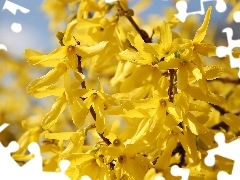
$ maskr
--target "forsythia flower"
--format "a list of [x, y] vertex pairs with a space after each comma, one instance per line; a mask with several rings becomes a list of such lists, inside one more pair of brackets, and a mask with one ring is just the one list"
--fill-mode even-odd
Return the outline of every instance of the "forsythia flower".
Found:
[[[173, 164], [191, 169], [190, 179], [216, 179], [217, 170], [220, 161], [216, 161], [216, 167], [212, 168], [205, 167], [203, 162], [207, 149], [214, 147], [214, 134], [219, 131], [224, 132], [227, 139], [236, 138], [240, 129], [238, 99], [240, 89], [238, 85], [237, 72], [229, 67], [225, 57], [219, 61], [213, 61], [209, 58], [216, 55], [216, 48], [213, 44], [213, 39], [208, 40], [206, 34], [209, 27], [212, 6], [207, 9], [203, 22], [198, 26], [198, 22], [187, 18], [188, 23], [181, 23], [173, 14], [174, 10], [169, 8], [166, 17], [155, 17], [146, 22], [141, 20], [137, 15], [151, 2], [147, 0], [137, 2], [133, 9], [128, 8], [132, 4], [125, 0], [116, 1], [112, 0], [45, 0], [44, 5], [45, 9], [54, 15], [52, 23], [67, 22], [66, 28], [61, 32], [56, 33], [60, 46], [46, 55], [28, 48], [24, 53], [29, 64], [38, 65], [49, 68], [46, 74], [32, 81], [31, 75], [27, 75], [27, 66], [17, 66], [4, 55], [0, 63], [9, 61], [6, 68], [20, 72], [25, 78], [18, 76], [20, 84], [33, 81], [26, 87], [27, 93], [39, 98], [50, 96], [56, 96], [50, 111], [43, 118], [39, 127], [26, 126], [26, 122], [22, 121], [22, 125], [26, 131], [19, 139], [20, 149], [13, 156], [21, 164], [33, 157], [27, 153], [27, 145], [32, 141], [38, 142], [44, 155], [44, 170], [55, 171], [60, 160], [67, 159], [71, 164], [66, 173], [71, 179], [77, 180], [86, 175], [93, 179], [120, 180], [125, 180], [155, 179], [163, 177], [167, 179], [180, 179], [171, 175], [170, 170]], [[6, 87], [0, 83], [1, 99], [3, 103], [0, 114], [2, 122], [11, 122], [15, 121], [11, 113], [16, 109], [15, 104], [10, 101], [14, 107], [5, 106]], [[3, 80], [9, 80], [3, 67], [0, 75]], [[32, 109], [37, 112], [43, 112], [36, 102]], [[200, 28], [188, 32], [192, 25]], [[55, 5], [64, 11], [56, 13]], [[28, 114], [33, 113], [27, 109]], [[29, 120], [26, 115], [25, 120]]]

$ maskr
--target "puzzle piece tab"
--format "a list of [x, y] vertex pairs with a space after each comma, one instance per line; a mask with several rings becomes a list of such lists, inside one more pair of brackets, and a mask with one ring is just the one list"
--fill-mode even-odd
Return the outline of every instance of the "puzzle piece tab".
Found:
[[176, 165], [174, 165], [172, 166], [170, 171], [173, 176], [180, 176], [183, 178], [180, 180], [188, 180], [190, 172], [190, 170], [186, 168], [180, 168]]
[[181, 0], [176, 3], [176, 9], [178, 10], [178, 14], [175, 14], [175, 15], [181, 22], [185, 22], [185, 21], [187, 17], [188, 16], [194, 14], [198, 14], [202, 15], [205, 14], [205, 11], [203, 3], [209, 1], [216, 1], [215, 9], [219, 12], [221, 13], [222, 12], [226, 11], [227, 7], [225, 2], [223, 1], [225, 0], [200, 0], [200, 9], [199, 11], [191, 12], [187, 13], [187, 10], [188, 6], [186, 1], [182, 0]]
[[240, 168], [240, 158], [239, 154], [240, 150], [240, 140], [239, 138], [231, 142], [227, 143], [225, 142], [225, 138], [224, 134], [220, 132], [221, 133], [217, 133], [214, 138], [217, 143], [218, 143], [218, 147], [208, 150], [208, 154], [204, 160], [205, 164], [208, 166], [213, 166], [215, 163], [215, 155], [218, 155], [234, 161], [233, 169], [232, 170], [232, 174], [230, 175], [227, 173], [223, 171], [220, 171], [217, 176], [217, 179], [220, 180], [233, 180], [239, 179], [240, 175], [239, 166]]
[[[232, 54], [232, 52], [233, 48], [238, 47], [240, 47], [240, 39], [236, 40], [233, 40], [233, 32], [232, 28], [227, 27], [222, 30], [222, 32], [226, 33], [228, 45], [228, 47], [223, 46], [219, 46], [216, 48], [216, 52], [217, 56], [221, 58], [227, 55], [229, 56], [230, 64], [231, 68], [240, 68], [240, 58], [235, 58]], [[240, 11], [238, 11], [234, 13], [233, 17], [235, 22], [240, 22]], [[240, 79], [240, 71], [239, 69], [238, 76]]]
[[[35, 142], [30, 143], [28, 147], [28, 151], [32, 154], [34, 155], [34, 157], [23, 165], [22, 167], [12, 158], [11, 153], [15, 152], [19, 149], [19, 145], [17, 142], [13, 141], [6, 147], [4, 147], [0, 141], [0, 170], [1, 180], [10, 180], [14, 179], [23, 180], [33, 180], [31, 179], [40, 180], [51, 180], [55, 179], [60, 180], [70, 180], [70, 178], [65, 175], [65, 172], [71, 163], [67, 160], [64, 160], [60, 161], [60, 172], [44, 172], [43, 170], [42, 163], [42, 159], [39, 145]], [[9, 124], [4, 123], [6, 124], [1, 125], [0, 128], [0, 132], [2, 132]]]
[[[19, 5], [12, 2], [8, 0], [6, 0], [4, 5], [2, 9], [3, 10], [7, 10], [13, 14], [16, 15], [17, 10], [18, 10], [25, 14], [30, 12], [30, 10]], [[22, 27], [20, 23], [18, 23], [14, 22], [13, 24], [12, 22], [11, 28], [13, 32], [18, 33], [22, 31]]]

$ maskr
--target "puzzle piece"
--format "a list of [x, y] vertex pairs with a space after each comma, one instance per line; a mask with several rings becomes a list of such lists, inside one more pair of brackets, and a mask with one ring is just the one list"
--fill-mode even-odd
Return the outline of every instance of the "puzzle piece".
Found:
[[[28, 151], [32, 154], [34, 155], [34, 157], [23, 165], [22, 167], [18, 165], [18, 163], [12, 158], [11, 153], [16, 152], [19, 148], [19, 146], [17, 142], [13, 141], [6, 147], [4, 147], [0, 141], [0, 170], [1, 180], [10, 180], [14, 179], [23, 180], [33, 180], [31, 179], [40, 180], [51, 180], [55, 179], [60, 180], [70, 180], [70, 178], [65, 175], [65, 172], [71, 163], [67, 160], [62, 160], [60, 163], [60, 172], [43, 172], [42, 161], [41, 153], [40, 152], [40, 148], [36, 142], [32, 142], [28, 147]], [[0, 132], [2, 132], [9, 124], [6, 123], [2, 125], [0, 127]]]
[[1, 125], [0, 128], [0, 132], [2, 132], [5, 128], [9, 126], [9, 124], [7, 123], [5, 123]]
[[[7, 10], [11, 12], [12, 14], [16, 15], [17, 10], [19, 10], [23, 13], [25, 14], [30, 12], [30, 10], [14, 3], [10, 1], [6, 0], [2, 10]], [[22, 27], [20, 23], [18, 23], [14, 22], [13, 24], [12, 22], [11, 28], [13, 32], [18, 33], [22, 31]]]
[[194, 14], [198, 14], [202, 15], [205, 14], [205, 11], [203, 3], [209, 1], [216, 1], [215, 9], [219, 12], [223, 12], [227, 9], [226, 2], [225, 4], [224, 0], [200, 0], [200, 7], [201, 7], [200, 11], [198, 11], [187, 13], [187, 8], [188, 6], [186, 1], [182, 0], [181, 0], [176, 3], [176, 9], [178, 10], [178, 14], [175, 14], [175, 15], [181, 22], [185, 22], [185, 21], [187, 17], [188, 16]]
[[240, 22], [240, 11], [236, 11], [235, 13], [234, 11], [233, 17], [234, 21], [238, 23]]
[[[3, 10], [7, 10], [11, 12], [12, 14], [16, 15], [17, 10], [18, 10], [25, 14], [30, 12], [30, 10], [19, 5], [12, 2], [8, 0], [6, 0], [2, 9]], [[11, 26], [12, 31], [16, 33], [18, 33], [22, 31], [22, 25], [19, 23], [13, 22]], [[7, 47], [3, 44], [0, 44], [0, 50], [2, 49], [6, 51], [7, 51]]]
[[25, 13], [25, 14], [30, 12], [30, 10], [14, 3], [10, 1], [6, 0], [4, 6], [3, 5], [3, 10], [5, 10], [5, 9], [11, 12], [12, 14], [16, 15], [17, 10], [19, 10], [23, 13]]
[[[227, 55], [229, 56], [230, 64], [231, 68], [240, 68], [240, 58], [235, 58], [232, 54], [232, 52], [233, 48], [238, 47], [240, 47], [240, 39], [236, 40], [234, 40], [232, 39], [233, 35], [233, 30], [231, 28], [227, 27], [222, 30], [222, 32], [226, 33], [228, 45], [228, 47], [222, 46], [218, 46], [216, 49], [216, 53], [219, 58], [223, 57]], [[240, 22], [240, 11], [238, 11], [234, 13], [233, 17], [235, 22]], [[240, 71], [239, 69], [238, 76], [240, 79]]]
[[183, 178], [180, 180], [188, 180], [190, 172], [190, 170], [186, 168], [180, 168], [176, 165], [174, 165], [172, 166], [170, 171], [173, 176], [180, 176]]
[[3, 44], [0, 44], [0, 51], [2, 49], [6, 51], [7, 51], [7, 47]]
[[[93, 180], [88, 176], [85, 175], [81, 177], [80, 180]], [[155, 180], [157, 180], [156, 178]], [[164, 178], [163, 180], [165, 180]]]
[[230, 175], [227, 173], [223, 171], [220, 171], [217, 176], [217, 179], [220, 180], [233, 180], [239, 179], [240, 175], [239, 166], [240, 168], [240, 158], [239, 154], [240, 150], [240, 140], [239, 138], [231, 142], [227, 143], [225, 142], [225, 138], [224, 134], [220, 132], [221, 133], [217, 133], [214, 138], [217, 143], [218, 143], [218, 147], [208, 150], [208, 154], [204, 160], [205, 164], [208, 166], [213, 166], [215, 163], [215, 155], [218, 155], [229, 159], [234, 161], [233, 169], [232, 170], [232, 174]]
[[165, 180], [165, 178], [161, 176], [157, 176], [154, 180]]

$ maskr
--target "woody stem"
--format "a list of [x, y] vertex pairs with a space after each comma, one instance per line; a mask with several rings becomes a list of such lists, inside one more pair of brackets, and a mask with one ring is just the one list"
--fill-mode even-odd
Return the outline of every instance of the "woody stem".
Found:
[[[83, 73], [81, 65], [81, 61], [82, 57], [77, 55], [78, 59], [78, 68], [77, 66], [78, 72]], [[103, 133], [98, 133], [98, 134], [107, 145], [110, 145], [111, 143], [108, 139], [104, 137]], [[90, 112], [94, 120], [96, 121], [96, 114], [92, 106], [90, 108]], [[84, 80], [81, 84], [82, 88], [85, 89], [86, 89], [86, 84]], [[85, 99], [83, 98], [82, 98], [83, 100]]]

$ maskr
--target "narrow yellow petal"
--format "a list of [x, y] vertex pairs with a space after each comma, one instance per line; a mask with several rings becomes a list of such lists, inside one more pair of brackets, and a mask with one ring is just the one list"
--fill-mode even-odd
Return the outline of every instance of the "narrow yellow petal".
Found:
[[160, 169], [164, 169], [168, 167], [169, 167], [170, 160], [171, 154], [172, 156], [172, 151], [176, 148], [177, 142], [175, 138], [176, 137], [170, 137], [168, 141], [165, 149], [161, 156], [159, 157], [155, 166], [155, 168]]
[[94, 110], [96, 114], [96, 129], [98, 133], [102, 133], [103, 132], [105, 127], [105, 123], [104, 110], [103, 103], [99, 97], [97, 97], [97, 99], [95, 103], [94, 104]]
[[49, 129], [55, 124], [56, 124], [57, 121], [59, 116], [65, 109], [67, 104], [67, 100], [65, 94], [62, 95], [62, 96], [57, 99], [54, 103], [50, 112], [46, 114], [42, 121], [42, 127], [45, 129]]
[[148, 59], [144, 59], [141, 54], [140, 52], [132, 51], [131, 51], [127, 49], [124, 51], [123, 51], [120, 53], [119, 54], [120, 59], [126, 60], [137, 64], [147, 65], [151, 65], [152, 63], [152, 61]]
[[189, 86], [188, 84], [188, 87], [184, 89], [185, 92], [194, 98], [202, 101], [209, 102], [214, 104], [219, 105], [223, 104], [225, 101], [225, 100], [222, 96], [209, 92], [206, 93], [206, 96], [199, 87], [195, 86]]
[[34, 91], [42, 91], [44, 90], [53, 84], [56, 83], [65, 72], [66, 70], [66, 65], [62, 63], [55, 68], [51, 70], [45, 75], [35, 80], [27, 86], [26, 91], [27, 89], [27, 93], [32, 94], [34, 94]]
[[70, 22], [67, 26], [65, 35], [63, 41], [66, 46], [67, 44], [67, 42], [71, 40], [72, 37], [73, 39], [72, 34], [72, 33], [75, 27], [78, 23], [78, 22], [75, 18], [74, 20]]
[[223, 117], [222, 116], [224, 122], [227, 124], [233, 129], [237, 131], [238, 131], [240, 130], [239, 126], [240, 128], [240, 117], [230, 113], [225, 114]]
[[[67, 55], [66, 62], [67, 66], [71, 69], [76, 70], [78, 65], [78, 58], [73, 49], [73, 52], [68, 52]], [[73, 48], [75, 48], [74, 46]]]
[[76, 54], [77, 54], [83, 58], [87, 58], [92, 57], [98, 54], [99, 54], [99, 52], [103, 51], [106, 46], [108, 43], [107, 41], [103, 41], [98, 44], [93, 46], [91, 46], [90, 47], [79, 45], [81, 46], [75, 46], [75, 50]]
[[210, 18], [212, 7], [210, 6], [207, 11], [202, 25], [197, 31], [193, 40], [193, 43], [196, 44], [200, 43], [204, 38], [206, 35], [206, 33], [208, 26]]
[[186, 66], [182, 66], [178, 69], [177, 74], [177, 88], [181, 90], [183, 90], [187, 87], [188, 83], [188, 73], [187, 68]]
[[193, 74], [197, 81], [201, 79], [202, 79], [202, 73], [201, 73], [199, 68], [195, 65], [191, 63], [188, 63], [187, 66], [189, 72]]
[[168, 23], [164, 22], [163, 23], [160, 28], [160, 34], [161, 32], [160, 36], [162, 44], [165, 50], [168, 50], [172, 42], [172, 34], [171, 29]]
[[31, 90], [31, 94], [35, 97], [37, 98], [41, 98], [51, 96], [60, 96], [64, 93], [65, 89], [60, 87], [57, 87], [53, 85], [52, 85], [50, 86], [49, 86], [45, 89], [44, 90], [34, 89]]
[[189, 157], [191, 157], [193, 161], [196, 161], [199, 157], [198, 158], [198, 153], [196, 145], [195, 135], [187, 128], [186, 129], [184, 132], [184, 136], [182, 133], [177, 134], [179, 135], [179, 139], [182, 145]]
[[201, 124], [193, 114], [189, 113], [188, 113], [184, 119], [183, 121], [191, 131], [193, 133], [196, 135], [202, 134], [208, 132], [209, 130], [208, 128]]
[[45, 67], [56, 67], [62, 60], [66, 56], [65, 51], [64, 52], [65, 47], [59, 47], [47, 55], [45, 55], [31, 49], [26, 49], [24, 53], [24, 55], [27, 59], [27, 62], [30, 64], [35, 65], [39, 64]]
[[76, 133], [74, 132], [62, 132], [58, 133], [49, 133], [45, 134], [45, 138], [49, 139], [64, 140], [69, 140], [73, 133]]
[[71, 99], [73, 100], [69, 102], [70, 104], [70, 106], [72, 117], [74, 124], [78, 126], [79, 127], [81, 127], [84, 123], [87, 115], [89, 111], [89, 109], [85, 106], [84, 105], [82, 99], [79, 98], [79, 97], [75, 97]]
[[211, 80], [218, 78], [222, 73], [223, 72], [223, 68], [221, 66], [217, 66], [214, 65], [210, 66], [206, 66], [204, 69], [206, 73], [206, 79]]
[[216, 46], [215, 46], [211, 44], [207, 44], [205, 43], [197, 44], [195, 42], [194, 47], [194, 52], [195, 52], [203, 56], [209, 56], [207, 57], [216, 56]]

